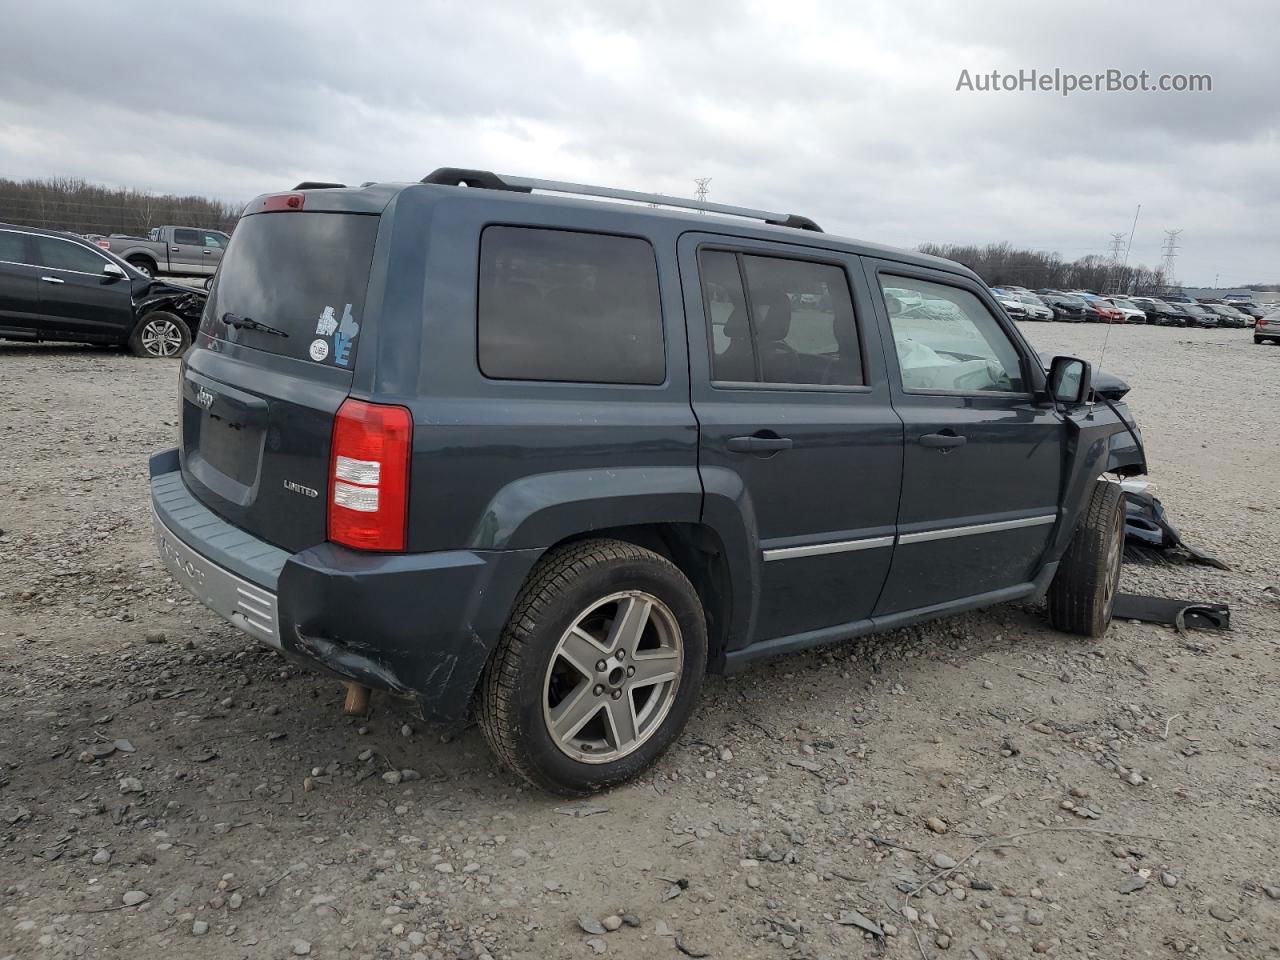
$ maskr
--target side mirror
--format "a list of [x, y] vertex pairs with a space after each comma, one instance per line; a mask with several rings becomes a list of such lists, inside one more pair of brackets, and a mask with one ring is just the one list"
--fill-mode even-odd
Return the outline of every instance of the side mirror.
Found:
[[1090, 364], [1080, 359], [1067, 356], [1055, 356], [1051, 364], [1048, 379], [1048, 391], [1055, 404], [1070, 407], [1079, 406], [1090, 398], [1092, 373]]
[[120, 266], [114, 263], [108, 262], [104, 264], [102, 271], [103, 275], [113, 278], [122, 278], [126, 277], [126, 272]]

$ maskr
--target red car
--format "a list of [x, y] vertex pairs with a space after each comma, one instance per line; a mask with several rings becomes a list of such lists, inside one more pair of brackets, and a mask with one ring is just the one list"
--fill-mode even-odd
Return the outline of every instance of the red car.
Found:
[[1087, 307], [1085, 320], [1094, 322], [1117, 323], [1127, 323], [1127, 318], [1123, 311], [1106, 301], [1096, 297], [1082, 296]]

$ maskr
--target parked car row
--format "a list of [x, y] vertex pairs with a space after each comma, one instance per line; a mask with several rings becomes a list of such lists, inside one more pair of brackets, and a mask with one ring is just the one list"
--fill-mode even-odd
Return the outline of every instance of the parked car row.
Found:
[[1262, 321], [1264, 314], [1261, 308], [1250, 302], [1212, 299], [1196, 300], [1186, 296], [1172, 295], [1162, 298], [1116, 294], [1099, 295], [1088, 291], [1065, 291], [1043, 288], [1034, 292], [1021, 287], [991, 287], [998, 301], [1013, 319], [1075, 322], [1144, 323], [1160, 326], [1247, 329]]

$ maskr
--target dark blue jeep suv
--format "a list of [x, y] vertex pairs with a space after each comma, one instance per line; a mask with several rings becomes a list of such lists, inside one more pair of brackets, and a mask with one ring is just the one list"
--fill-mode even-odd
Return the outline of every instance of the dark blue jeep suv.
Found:
[[181, 372], [181, 446], [152, 457], [150, 474], [158, 547], [171, 573], [213, 610], [262, 642], [328, 670], [348, 684], [348, 709], [363, 710], [370, 687], [412, 698], [429, 719], [476, 717], [498, 757], [527, 780], [562, 793], [594, 790], [635, 776], [673, 741], [689, 717], [706, 671], [738, 670], [755, 659], [1046, 592], [1050, 619], [1060, 629], [1097, 637], [1108, 627], [1119, 572], [1123, 514], [1116, 476], [1146, 471], [1140, 436], [1122, 406], [1092, 388], [1089, 364], [1060, 356], [1046, 369], [976, 275], [953, 262], [829, 236], [805, 217], [445, 167], [415, 184], [310, 184], [252, 201], [233, 236]]

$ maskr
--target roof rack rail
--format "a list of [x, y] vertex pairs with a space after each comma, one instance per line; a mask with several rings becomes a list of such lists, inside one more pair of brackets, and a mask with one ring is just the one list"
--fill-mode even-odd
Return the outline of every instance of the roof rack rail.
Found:
[[783, 214], [749, 208], [642, 192], [567, 182], [496, 174], [489, 171], [471, 170], [456, 168], [440, 168], [422, 179], [422, 183], [475, 187], [528, 193], [534, 190], [631, 201], [657, 205], [697, 210], [759, 220], [771, 225], [821, 232], [822, 228], [810, 218], [794, 214]]
[[295, 186], [292, 190], [328, 189], [333, 188], [343, 188], [347, 185], [339, 183], [315, 181], [303, 181]]

